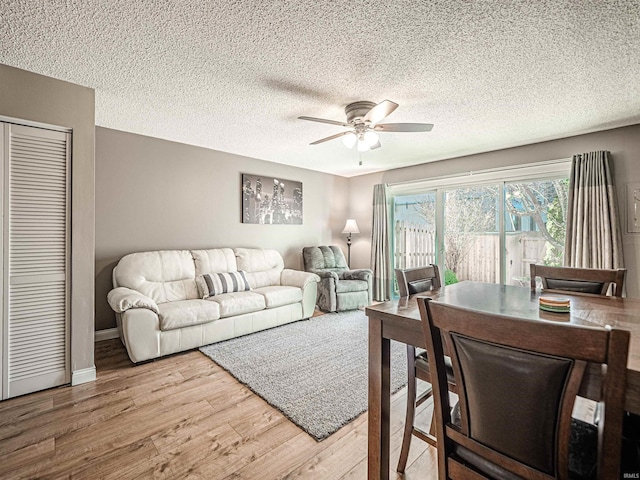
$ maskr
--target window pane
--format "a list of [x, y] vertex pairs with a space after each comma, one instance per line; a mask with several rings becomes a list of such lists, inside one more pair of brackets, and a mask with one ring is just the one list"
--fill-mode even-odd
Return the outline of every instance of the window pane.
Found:
[[533, 263], [561, 266], [563, 261], [568, 183], [568, 179], [561, 179], [505, 184], [505, 214], [506, 284], [529, 285], [529, 265]]
[[394, 259], [394, 268], [408, 268], [427, 265], [435, 262], [435, 205], [436, 197], [435, 192], [429, 192], [424, 194], [403, 196], [396, 196], [394, 200], [394, 246], [395, 250]]
[[496, 283], [500, 283], [500, 243], [497, 211], [499, 186], [485, 186], [453, 189], [445, 191], [444, 216], [445, 284], [450, 284], [458, 281], [469, 280]]

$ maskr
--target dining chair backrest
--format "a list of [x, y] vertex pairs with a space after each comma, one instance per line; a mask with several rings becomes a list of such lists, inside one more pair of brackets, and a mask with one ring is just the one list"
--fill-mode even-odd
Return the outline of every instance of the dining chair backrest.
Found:
[[530, 266], [531, 289], [535, 291], [536, 285], [536, 277], [540, 277], [543, 290], [558, 292], [573, 292], [600, 295], [607, 295], [610, 286], [613, 285], [613, 296], [621, 297], [623, 291], [626, 269], [595, 269], [564, 267], [555, 267], [532, 264]]
[[[412, 437], [415, 436], [437, 448], [437, 441], [433, 434], [422, 429], [415, 422], [416, 409], [425, 401], [432, 397], [432, 392], [430, 388], [423, 389], [422, 393], [418, 395], [416, 379], [431, 383], [431, 376], [428, 358], [422, 349], [417, 349], [413, 345], [407, 344], [408, 385], [406, 394], [407, 398], [407, 411], [405, 417], [404, 433], [398, 461], [397, 472], [404, 473], [408, 458]], [[398, 290], [401, 297], [406, 297], [410, 295], [439, 289], [441, 285], [438, 266], [433, 264], [426, 266], [402, 269], [394, 269], [398, 286]], [[455, 391], [455, 383], [452, 379], [451, 387]]]
[[[597, 460], [598, 479], [619, 478], [623, 409], [629, 337], [629, 331], [531, 320], [486, 313], [444, 304], [424, 297], [417, 297], [432, 372], [438, 458], [439, 478], [494, 478], [569, 479], [569, 448], [572, 424], [571, 413], [587, 363], [606, 364], [602, 382], [602, 407], [598, 450], [589, 457]], [[452, 361], [459, 398], [458, 408], [451, 414], [444, 357], [445, 349]], [[482, 476], [478, 477], [469, 476], [469, 469]]]
[[400, 297], [406, 297], [413, 294], [420, 293], [440, 288], [441, 284], [438, 266], [433, 264], [427, 266], [402, 269], [395, 269], [395, 273], [399, 291]]

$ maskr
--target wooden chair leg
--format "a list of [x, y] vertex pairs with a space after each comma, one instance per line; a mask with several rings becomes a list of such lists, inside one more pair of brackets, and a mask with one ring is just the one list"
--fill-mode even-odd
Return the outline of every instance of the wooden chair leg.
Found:
[[415, 417], [416, 400], [417, 392], [417, 382], [415, 374], [415, 347], [407, 345], [408, 386], [407, 389], [407, 403], [403, 439], [397, 468], [397, 472], [404, 473], [408, 457]]
[[434, 410], [432, 413], [431, 421], [429, 429], [429, 435], [433, 436], [435, 439], [435, 408], [434, 406]]

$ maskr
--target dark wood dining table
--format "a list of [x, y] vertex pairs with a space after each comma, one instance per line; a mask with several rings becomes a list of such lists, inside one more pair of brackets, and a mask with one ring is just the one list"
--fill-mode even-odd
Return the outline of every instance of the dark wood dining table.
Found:
[[[625, 410], [640, 415], [640, 300], [615, 297], [600, 297], [575, 294], [549, 294], [570, 298], [570, 313], [553, 313], [540, 310], [538, 299], [541, 295], [540, 291], [532, 291], [526, 287], [465, 281], [423, 294], [432, 297], [434, 301], [492, 313], [524, 318], [591, 326], [607, 326], [628, 330], [631, 334], [627, 370], [627, 382], [625, 394]], [[421, 321], [415, 295], [374, 305], [365, 309], [369, 320], [368, 478], [372, 480], [389, 479], [390, 423], [390, 339], [420, 347], [425, 346]], [[600, 374], [597, 366], [587, 369], [579, 394], [587, 398], [597, 399], [600, 385]]]

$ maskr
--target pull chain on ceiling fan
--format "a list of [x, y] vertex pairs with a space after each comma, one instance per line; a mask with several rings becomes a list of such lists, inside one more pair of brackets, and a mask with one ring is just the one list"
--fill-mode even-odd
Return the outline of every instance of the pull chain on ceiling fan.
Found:
[[299, 119], [352, 128], [350, 130], [326, 137], [311, 143], [310, 145], [316, 145], [331, 140], [342, 137], [346, 147], [351, 148], [357, 145], [357, 149], [361, 152], [375, 149], [381, 146], [377, 132], [430, 132], [434, 124], [414, 123], [396, 123], [380, 124], [379, 122], [388, 116], [398, 107], [397, 103], [388, 100], [384, 100], [378, 104], [368, 101], [360, 101], [348, 104], [344, 110], [348, 121], [344, 122], [305, 116], [300, 116]]

